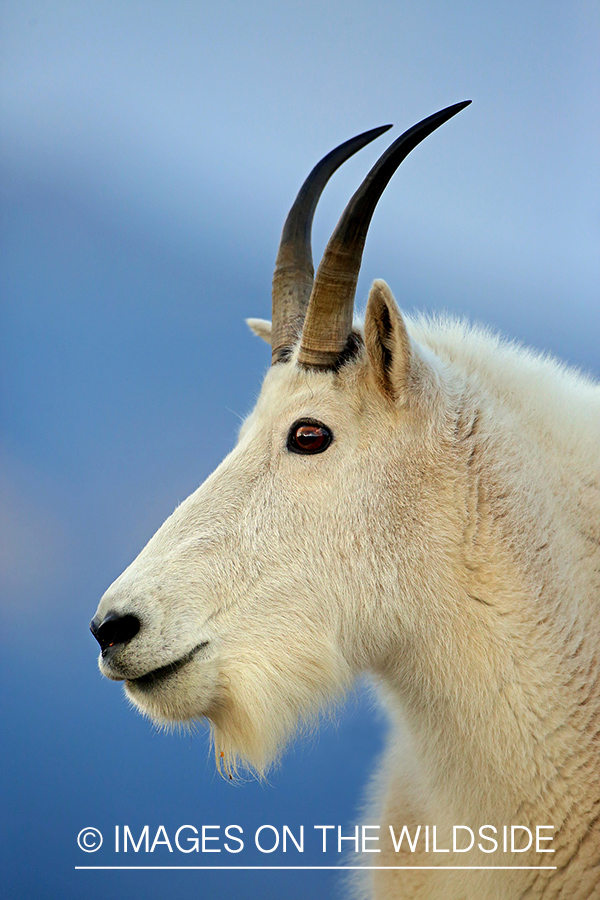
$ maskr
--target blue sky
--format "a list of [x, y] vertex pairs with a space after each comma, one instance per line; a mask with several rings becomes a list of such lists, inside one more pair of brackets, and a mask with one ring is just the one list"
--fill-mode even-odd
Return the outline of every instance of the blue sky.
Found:
[[[598, 279], [598, 5], [594, 2], [467, 3], [421, 2], [90, 2], [4, 2], [0, 4], [0, 84], [2, 159], [0, 526], [3, 700], [2, 764], [7, 832], [1, 843], [9, 897], [63, 898], [142, 895], [149, 900], [175, 890], [180, 897], [331, 897], [337, 879], [330, 873], [83, 873], [75, 838], [82, 827], [240, 823], [250, 834], [255, 824], [352, 823], [384, 738], [383, 718], [362, 690], [335, 723], [291, 749], [268, 784], [227, 785], [215, 775], [202, 727], [194, 737], [162, 734], [129, 709], [118, 687], [100, 678], [87, 625], [100, 596], [177, 504], [206, 477], [235, 441], [239, 421], [251, 408], [270, 358], [266, 346], [247, 332], [244, 317], [270, 315], [270, 280], [282, 221], [300, 183], [315, 162], [340, 141], [373, 126], [392, 121], [397, 128], [344, 166], [327, 187], [313, 229], [316, 259], [350, 195], [388, 141], [415, 122], [443, 106], [469, 97], [474, 103], [413, 153], [390, 185], [374, 216], [357, 293], [362, 304], [372, 278], [385, 277], [403, 309], [446, 310], [481, 322], [600, 375]], [[105, 847], [93, 859], [108, 866], [114, 859]], [[245, 864], [263, 864], [266, 858], [247, 850]], [[303, 863], [321, 863], [318, 853], [306, 852]]]

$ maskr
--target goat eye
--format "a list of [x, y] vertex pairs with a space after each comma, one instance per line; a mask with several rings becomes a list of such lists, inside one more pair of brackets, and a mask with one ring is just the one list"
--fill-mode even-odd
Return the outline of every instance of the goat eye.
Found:
[[325, 451], [329, 446], [333, 440], [333, 436], [330, 430], [324, 425], [318, 422], [310, 420], [300, 420], [292, 425], [289, 432], [287, 442], [287, 449], [292, 452], [300, 454], [316, 454]]

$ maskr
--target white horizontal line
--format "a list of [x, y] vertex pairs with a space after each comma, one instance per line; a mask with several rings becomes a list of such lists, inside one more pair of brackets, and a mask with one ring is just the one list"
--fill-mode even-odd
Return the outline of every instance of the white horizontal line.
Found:
[[243, 870], [344, 870], [348, 869], [357, 870], [447, 870], [538, 870], [542, 869], [553, 870], [557, 868], [556, 866], [412, 866], [280, 866], [273, 865], [268, 866], [214, 866], [75, 866], [75, 870], [226, 870], [230, 871]]

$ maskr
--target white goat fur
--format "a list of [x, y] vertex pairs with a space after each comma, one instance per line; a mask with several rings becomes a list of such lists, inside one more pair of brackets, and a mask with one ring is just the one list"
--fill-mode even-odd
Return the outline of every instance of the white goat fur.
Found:
[[[385, 283], [375, 282], [367, 305], [363, 342], [357, 355], [335, 372], [306, 371], [291, 359], [270, 368], [255, 409], [242, 427], [238, 445], [201, 487], [178, 508], [103, 598], [98, 614], [134, 612], [143, 621], [140, 635], [100, 668], [108, 677], [126, 679], [127, 692], [139, 708], [159, 721], [209, 717], [217, 751], [233, 769], [239, 760], [262, 772], [299, 725], [345, 691], [360, 672], [372, 672], [390, 714], [390, 737], [363, 821], [394, 827], [436, 824], [440, 831], [453, 825], [554, 825], [554, 854], [441, 855], [441, 865], [556, 865], [556, 871], [377, 871], [353, 888], [361, 897], [499, 900], [530, 898], [581, 900], [600, 897], [600, 388], [552, 360], [455, 321], [404, 321]], [[335, 436], [330, 449], [313, 457], [288, 453], [285, 439], [292, 423], [306, 416], [327, 424]], [[130, 680], [180, 658], [205, 640], [210, 643], [175, 674], [151, 687]], [[376, 865], [437, 865], [435, 854], [380, 852]], [[268, 340], [268, 323], [253, 319], [254, 330]]]

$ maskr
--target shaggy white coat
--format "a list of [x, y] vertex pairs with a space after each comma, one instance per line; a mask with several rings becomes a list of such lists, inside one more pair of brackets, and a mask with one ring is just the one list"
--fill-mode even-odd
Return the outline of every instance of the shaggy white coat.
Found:
[[[559, 900], [600, 898], [600, 389], [578, 373], [480, 330], [450, 321], [404, 321], [385, 283], [374, 282], [365, 316], [364, 347], [337, 372], [305, 371], [292, 360], [270, 368], [255, 409], [242, 427], [238, 445], [201, 487], [178, 508], [104, 597], [98, 612], [133, 613], [143, 621], [139, 635], [100, 666], [107, 677], [123, 679], [132, 702], [159, 722], [209, 718], [217, 755], [229, 772], [240, 762], [262, 772], [298, 727], [346, 690], [360, 672], [372, 672], [391, 717], [388, 745], [362, 820], [383, 828], [435, 824], [441, 834], [453, 825], [554, 825], [553, 854], [393, 853], [392, 848], [377, 855], [376, 865], [556, 865], [556, 871], [370, 871], [354, 888], [359, 896], [440, 900]], [[287, 431], [300, 418], [314, 418], [330, 427], [335, 439], [327, 451], [313, 457], [287, 452]], [[178, 659], [207, 642], [180, 671], [149, 686], [134, 679]], [[269, 323], [253, 320], [254, 331], [269, 339]]]

